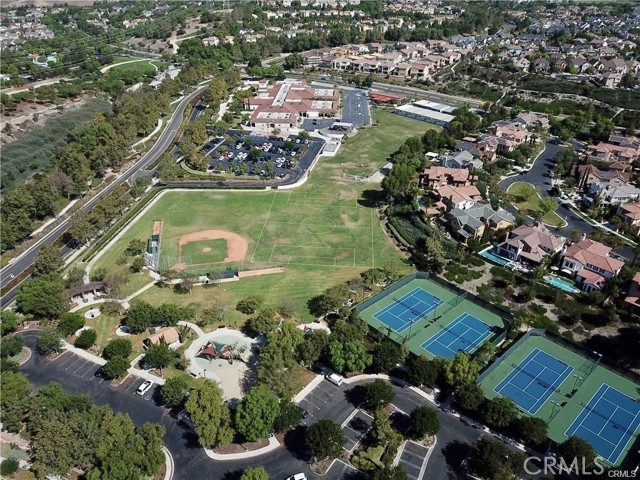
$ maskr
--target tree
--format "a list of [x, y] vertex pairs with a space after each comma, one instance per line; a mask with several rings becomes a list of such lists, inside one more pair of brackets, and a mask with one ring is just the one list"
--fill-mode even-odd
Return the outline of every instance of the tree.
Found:
[[446, 383], [451, 387], [455, 387], [459, 385], [475, 382], [481, 368], [480, 365], [473, 361], [467, 353], [461, 351], [456, 353], [453, 359], [448, 359], [444, 361], [443, 368], [443, 372]]
[[398, 198], [404, 195], [408, 188], [411, 181], [415, 176], [416, 172], [412, 165], [408, 163], [400, 162], [395, 164], [387, 176], [382, 180], [382, 187], [389, 198]]
[[548, 432], [548, 426], [545, 420], [535, 417], [524, 416], [516, 420], [516, 429], [521, 439], [526, 443], [536, 445], [542, 445], [547, 440]]
[[285, 433], [297, 425], [303, 419], [301, 410], [299, 406], [292, 402], [280, 403], [279, 413], [273, 425], [274, 431], [280, 433]]
[[244, 299], [239, 301], [236, 306], [236, 310], [240, 312], [248, 315], [253, 314], [263, 305], [264, 301], [264, 297], [257, 295], [250, 295]]
[[103, 351], [103, 357], [107, 359], [107, 360], [116, 357], [122, 357], [127, 358], [132, 352], [132, 344], [131, 340], [124, 338], [117, 338], [109, 341], [105, 347]]
[[137, 256], [142, 255], [145, 251], [146, 247], [146, 243], [142, 240], [138, 239], [132, 239], [127, 246], [123, 252], [128, 256]]
[[439, 376], [442, 369], [442, 363], [437, 360], [431, 360], [424, 356], [415, 356], [413, 355], [409, 357], [407, 364], [408, 374], [408, 379], [412, 384], [417, 386], [426, 385], [433, 385]]
[[383, 468], [379, 468], [375, 469], [371, 476], [371, 480], [407, 480], [408, 478], [407, 473], [402, 466], [399, 465], [394, 467], [392, 466], [386, 466]]
[[125, 357], [119, 356], [115, 356], [108, 359], [103, 368], [104, 375], [109, 379], [116, 379], [121, 377], [127, 372], [130, 367], [129, 361]]
[[55, 273], [62, 267], [63, 263], [58, 251], [53, 245], [44, 245], [37, 254], [34, 264], [34, 276], [50, 275]]
[[250, 467], [245, 470], [239, 480], [269, 480], [269, 474], [263, 466], [258, 466], [254, 467]]
[[274, 423], [279, 413], [279, 407], [278, 400], [269, 390], [265, 385], [258, 385], [249, 391], [246, 397], [238, 406], [236, 410], [235, 423], [237, 431], [249, 441], [255, 441], [262, 438], [266, 438], [273, 428]]
[[0, 350], [0, 357], [5, 358], [12, 357], [18, 355], [24, 345], [24, 340], [22, 336], [12, 335], [14, 336], [5, 337], [2, 341], [2, 347]]
[[277, 328], [280, 322], [277, 316], [277, 311], [273, 308], [261, 308], [255, 317], [249, 320], [248, 326], [253, 333], [258, 334], [266, 335]]
[[319, 316], [339, 310], [348, 300], [350, 298], [351, 294], [346, 284], [341, 284], [329, 288], [324, 291], [323, 294], [311, 300], [310, 308], [315, 315]]
[[376, 379], [375, 381], [370, 383], [365, 386], [365, 403], [368, 409], [373, 410], [379, 407], [383, 407], [392, 402], [395, 397], [395, 394], [390, 384], [381, 379]]
[[593, 465], [595, 460], [595, 453], [591, 444], [581, 438], [575, 436], [571, 436], [557, 447], [557, 452], [560, 457], [565, 460], [566, 464], [569, 465], [576, 459], [584, 459], [584, 463], [587, 467]]
[[82, 315], [76, 312], [66, 312], [61, 316], [57, 326], [57, 330], [59, 331], [62, 336], [66, 337], [74, 334], [78, 330], [85, 326], [85, 321]]
[[506, 427], [518, 417], [518, 411], [516, 405], [510, 399], [503, 397], [496, 397], [488, 401], [484, 417], [488, 425], [500, 428]]
[[91, 329], [85, 329], [79, 335], [74, 342], [74, 346], [78, 348], [87, 349], [91, 348], [95, 343], [97, 339], [97, 334], [95, 330]]
[[298, 356], [303, 364], [309, 367], [317, 362], [327, 347], [329, 342], [329, 334], [323, 330], [314, 330], [312, 335], [306, 338], [302, 344], [298, 347]]
[[437, 238], [432, 236], [424, 238], [424, 244], [423, 253], [429, 268], [436, 272], [441, 272], [445, 264], [445, 255], [444, 248], [441, 241]]
[[223, 402], [222, 391], [217, 383], [207, 380], [197, 385], [191, 393], [185, 405], [185, 409], [196, 426], [196, 432], [198, 436], [199, 443], [203, 446], [217, 447], [230, 443], [233, 437], [233, 431], [230, 424], [230, 414], [228, 406]]
[[68, 310], [69, 303], [65, 295], [65, 289], [64, 284], [60, 277], [53, 275], [44, 275], [39, 277], [33, 278], [23, 283], [16, 297], [19, 310], [27, 314], [31, 314], [38, 317], [52, 318], [57, 318], [63, 313]]
[[508, 448], [505, 444], [498, 440], [488, 437], [483, 437], [472, 445], [469, 460], [469, 470], [478, 477], [490, 480], [505, 480], [513, 478], [522, 470], [524, 463], [524, 456]]
[[373, 356], [373, 367], [376, 372], [387, 373], [394, 369], [396, 365], [402, 361], [402, 352], [400, 346], [396, 343], [389, 340], [383, 340], [382, 342], [378, 343], [374, 349], [372, 356]]
[[149, 304], [144, 302], [133, 305], [130, 307], [124, 320], [124, 324], [131, 330], [131, 333], [141, 333], [151, 326], [156, 317], [156, 308]]
[[340, 425], [333, 421], [328, 419], [321, 419], [310, 426], [307, 430], [305, 436], [305, 443], [312, 457], [318, 460], [322, 460], [327, 458], [340, 456], [342, 450], [347, 441], [347, 439], [343, 433]]
[[550, 197], [544, 197], [546, 198], [541, 198], [539, 201], [539, 206], [544, 216], [548, 213], [556, 211], [558, 207], [558, 203], [554, 198]]
[[184, 321], [188, 319], [191, 313], [187, 307], [183, 307], [173, 304], [165, 303], [156, 309], [156, 322], [159, 324], [173, 326], [177, 325], [180, 321]]
[[168, 347], [167, 343], [161, 342], [157, 344], [149, 346], [146, 351], [143, 361], [144, 364], [152, 368], [157, 368], [161, 369], [170, 365], [176, 359], [176, 353]]
[[339, 372], [349, 372], [362, 371], [371, 363], [372, 359], [371, 355], [367, 353], [366, 349], [363, 343], [355, 341], [349, 342], [331, 341], [328, 346], [329, 358], [331, 364], [334, 369]]
[[460, 408], [469, 412], [474, 412], [480, 409], [480, 408], [484, 402], [484, 394], [481, 388], [475, 383], [467, 383], [459, 386], [456, 390], [455, 401]]
[[21, 316], [14, 312], [7, 310], [0, 310], [0, 335], [3, 336], [7, 335], [16, 331], [21, 321]]
[[161, 386], [160, 393], [165, 405], [171, 408], [182, 406], [188, 396], [191, 386], [191, 379], [185, 374], [181, 373], [166, 380], [165, 384]]
[[144, 266], [144, 259], [141, 257], [135, 257], [130, 266], [130, 271], [133, 273], [137, 273], [141, 272]]
[[440, 428], [440, 424], [437, 411], [426, 406], [421, 406], [416, 408], [411, 412], [409, 420], [409, 435], [415, 439], [421, 439], [427, 436], [436, 435]]
[[59, 352], [61, 348], [61, 339], [59, 334], [56, 330], [48, 329], [43, 331], [39, 337], [37, 342], [38, 350], [43, 354], [47, 354]]

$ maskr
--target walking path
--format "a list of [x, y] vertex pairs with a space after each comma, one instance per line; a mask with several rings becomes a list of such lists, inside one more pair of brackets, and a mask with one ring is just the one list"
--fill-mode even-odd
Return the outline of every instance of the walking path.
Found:
[[256, 450], [238, 453], [222, 454], [217, 453], [208, 448], [204, 448], [205, 454], [211, 459], [219, 461], [225, 461], [238, 460], [257, 457], [270, 452], [282, 446], [274, 436], [268, 438], [269, 444], [262, 448]]

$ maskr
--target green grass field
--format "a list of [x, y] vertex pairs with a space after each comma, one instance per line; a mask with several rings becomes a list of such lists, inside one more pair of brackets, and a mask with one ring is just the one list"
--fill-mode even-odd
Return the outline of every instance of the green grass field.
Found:
[[227, 241], [223, 239], [214, 239], [208, 240], [190, 242], [182, 246], [181, 253], [181, 261], [196, 264], [206, 264], [222, 262], [227, 256]]
[[[504, 321], [497, 315], [481, 307], [466, 299], [458, 299], [455, 293], [427, 279], [416, 278], [397, 289], [391, 288], [379, 293], [376, 297], [372, 297], [373, 303], [367, 302], [360, 312], [361, 317], [372, 327], [397, 342], [402, 344], [406, 343], [411, 351], [417, 355], [425, 355], [432, 357], [430, 353], [421, 347], [425, 342], [445, 328], [463, 314], [468, 313], [490, 326], [502, 329], [505, 327]], [[408, 330], [398, 333], [388, 328], [390, 327], [373, 316], [380, 311], [416, 288], [423, 289], [445, 302], [444, 304], [425, 316], [414, 322]]]
[[[533, 216], [538, 212], [542, 212], [540, 205], [541, 198], [539, 193], [529, 197], [524, 201], [516, 200], [516, 198], [520, 192], [529, 186], [533, 186], [532, 184], [525, 182], [515, 182], [508, 188], [508, 198], [522, 213]], [[560, 223], [564, 225], [564, 221], [555, 212], [551, 211], [542, 216], [541, 221], [549, 225], [556, 226]]]
[[[536, 413], [536, 417], [543, 419], [549, 424], [549, 437], [554, 441], [560, 443], [567, 439], [565, 433], [603, 383], [606, 384], [637, 400], [640, 386], [627, 379], [600, 365], [594, 368], [596, 357], [587, 358], [547, 338], [535, 335], [531, 335], [516, 343], [479, 378], [478, 382], [487, 397], [492, 398], [500, 395], [493, 390], [513, 371], [515, 365], [520, 364], [533, 350], [538, 349], [555, 357], [559, 360], [574, 368], [574, 373], [584, 380], [580, 382], [570, 374]], [[631, 446], [630, 441], [617, 463], [621, 462]], [[558, 409], [553, 407], [552, 400], [564, 406]], [[574, 388], [577, 384], [577, 392], [572, 396], [568, 396]]]
[[[297, 318], [306, 321], [313, 319], [307, 308], [307, 301], [329, 287], [354, 277], [367, 268], [384, 265], [388, 261], [401, 262], [401, 257], [383, 232], [375, 211], [362, 200], [365, 190], [380, 190], [380, 185], [348, 182], [342, 179], [343, 170], [356, 167], [366, 174], [374, 173], [409, 136], [421, 135], [430, 127], [426, 124], [375, 108], [372, 113], [379, 126], [366, 127], [346, 143], [335, 157], [322, 157], [305, 184], [291, 191], [241, 192], [201, 191], [187, 192], [168, 192], [142, 217], [134, 222], [127, 232], [99, 259], [95, 267], [111, 270], [131, 239], [147, 240], [152, 231], [154, 218], [163, 219], [161, 255], [168, 264], [177, 259], [178, 241], [182, 235], [208, 229], [228, 230], [241, 236], [249, 242], [247, 258], [234, 266], [245, 270], [285, 265], [286, 273], [247, 278], [212, 289], [196, 288], [191, 295], [177, 294], [166, 288], [152, 288], [137, 298], [154, 304], [168, 302], [186, 305], [192, 303], [207, 305], [214, 300], [230, 305], [227, 322], [231, 325], [240, 325], [247, 318], [234, 310], [235, 303], [248, 295], [258, 293], [264, 295], [268, 304], [276, 306], [283, 300], [292, 300], [298, 304]], [[401, 268], [401, 274], [410, 272], [407, 266]], [[359, 168], [358, 163], [368, 165]]]
[[125, 63], [116, 66], [111, 69], [110, 68], [110, 72], [129, 73], [134, 73], [137, 75], [141, 75], [154, 74], [165, 66], [165, 62], [157, 61], [142, 60], [129, 63]]

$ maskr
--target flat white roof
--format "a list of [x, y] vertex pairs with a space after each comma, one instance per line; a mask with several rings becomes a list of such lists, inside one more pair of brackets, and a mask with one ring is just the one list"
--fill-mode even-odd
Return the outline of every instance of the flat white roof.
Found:
[[322, 97], [333, 97], [334, 95], [334, 89], [320, 88], [316, 88], [314, 94], [315, 96]]
[[328, 110], [332, 108], [333, 104], [333, 102], [331, 101], [315, 100], [311, 102], [311, 108], [314, 109], [324, 109]]
[[452, 106], [435, 102], [428, 101], [424, 100], [414, 102], [414, 105], [423, 108], [443, 113], [452, 113], [456, 108]]
[[455, 119], [455, 116], [435, 111], [429, 110], [411, 105], [403, 105], [396, 108], [395, 110], [412, 114], [427, 119], [431, 119], [443, 122], [450, 122]]
[[291, 113], [281, 112], [259, 112], [257, 116], [257, 118], [262, 119], [287, 119], [291, 117]]

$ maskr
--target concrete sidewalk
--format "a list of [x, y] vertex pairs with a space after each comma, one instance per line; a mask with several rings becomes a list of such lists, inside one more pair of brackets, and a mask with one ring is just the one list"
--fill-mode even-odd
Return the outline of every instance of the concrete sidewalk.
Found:
[[256, 450], [238, 453], [228, 454], [219, 454], [208, 448], [204, 448], [205, 454], [211, 459], [219, 461], [226, 461], [246, 459], [260, 456], [270, 452], [280, 447], [281, 445], [275, 437], [274, 435], [269, 438], [269, 444], [262, 448]]

